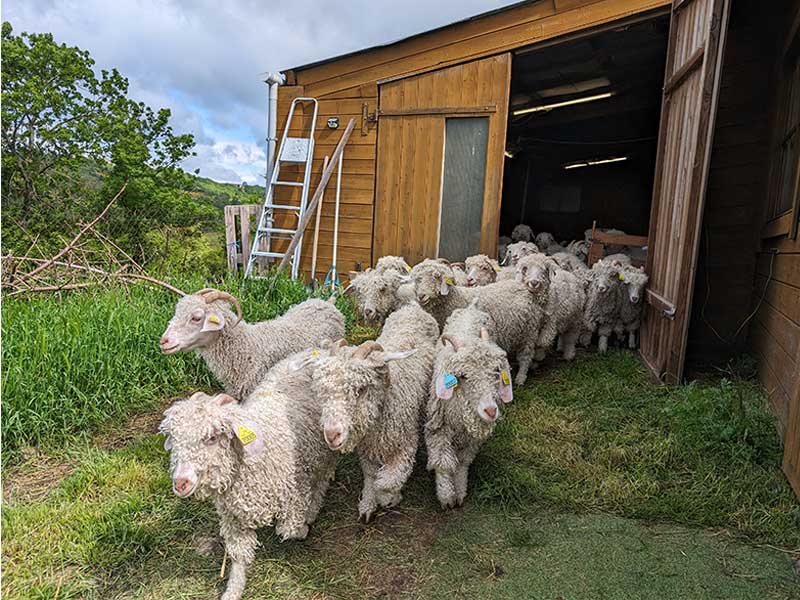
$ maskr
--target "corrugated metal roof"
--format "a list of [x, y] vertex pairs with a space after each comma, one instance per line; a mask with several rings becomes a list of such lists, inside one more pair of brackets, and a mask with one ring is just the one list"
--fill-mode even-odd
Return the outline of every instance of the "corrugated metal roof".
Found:
[[508, 11], [524, 5], [533, 4], [545, 0], [523, 0], [500, 8], [485, 12], [441, 26], [402, 38], [385, 43], [361, 49], [302, 65], [285, 69], [283, 71], [293, 70], [298, 71], [311, 68], [353, 56], [384, 48], [446, 29], [453, 26], [470, 22], [492, 15]]

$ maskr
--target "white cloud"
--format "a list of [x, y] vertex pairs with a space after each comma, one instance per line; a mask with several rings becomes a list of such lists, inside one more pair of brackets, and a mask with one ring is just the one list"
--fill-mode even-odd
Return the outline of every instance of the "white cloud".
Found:
[[264, 184], [264, 179], [263, 175], [266, 169], [266, 155], [264, 150], [255, 144], [234, 140], [216, 141], [212, 144], [198, 144], [195, 149], [197, 155], [184, 161], [183, 166], [187, 171], [193, 171], [197, 168], [201, 169], [199, 175], [221, 181], [233, 183]]
[[[327, 0], [260, 1], [252, 0], [230, 0], [223, 2], [208, 0], [6, 0], [3, 4], [3, 20], [9, 20], [17, 31], [52, 32], [56, 40], [88, 50], [101, 68], [115, 67], [131, 81], [131, 94], [156, 108], [167, 107], [173, 111], [173, 126], [178, 133], [193, 132], [198, 142], [198, 156], [186, 162], [196, 166], [198, 160], [230, 162], [204, 162], [199, 166], [208, 176], [230, 179], [232, 173], [245, 180], [264, 170], [264, 164], [245, 165], [242, 161], [256, 158], [265, 133], [266, 87], [258, 76], [263, 72], [283, 69], [413, 34], [507, 4], [507, 0], [440, 0], [436, 2], [377, 3], [373, 0], [349, 0], [340, 4]], [[236, 144], [238, 156], [234, 162], [223, 156], [219, 148], [228, 142]]]

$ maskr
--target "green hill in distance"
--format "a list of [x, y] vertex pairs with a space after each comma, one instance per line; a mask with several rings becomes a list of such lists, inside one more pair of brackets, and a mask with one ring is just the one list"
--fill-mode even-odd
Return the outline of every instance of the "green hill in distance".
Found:
[[245, 184], [222, 183], [200, 176], [193, 176], [191, 186], [186, 190], [198, 201], [212, 204], [220, 209], [229, 204], [262, 204], [264, 200], [265, 190], [264, 186]]

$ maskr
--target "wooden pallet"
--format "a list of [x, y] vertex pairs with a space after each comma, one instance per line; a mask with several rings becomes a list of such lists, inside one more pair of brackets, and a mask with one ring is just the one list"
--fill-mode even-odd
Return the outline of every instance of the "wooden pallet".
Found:
[[[592, 240], [588, 251], [587, 262], [590, 267], [605, 256], [605, 245], [620, 245], [627, 246], [644, 247], [648, 245], [648, 237], [644, 236], [640, 236], [613, 234], [604, 233], [596, 228], [596, 222], [593, 222], [592, 231]], [[638, 265], [638, 261], [633, 262]]]
[[262, 205], [254, 204], [245, 204], [243, 205], [228, 205], [224, 207], [227, 264], [229, 272], [236, 273], [240, 267], [244, 269], [250, 254], [251, 244], [251, 217], [258, 218], [262, 209]]

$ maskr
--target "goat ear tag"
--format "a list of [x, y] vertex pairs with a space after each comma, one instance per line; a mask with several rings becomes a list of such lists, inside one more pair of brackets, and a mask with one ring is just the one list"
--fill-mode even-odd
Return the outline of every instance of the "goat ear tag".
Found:
[[212, 331], [219, 331], [224, 327], [225, 323], [224, 317], [214, 314], [210, 314], [206, 316], [201, 332]]
[[245, 446], [249, 445], [257, 439], [256, 433], [251, 429], [245, 426], [240, 424], [237, 429], [237, 436], [242, 444]]
[[625, 281], [625, 279], [624, 274], [620, 273], [619, 274], [619, 280], [621, 281]]
[[458, 386], [458, 381], [455, 375], [451, 373], [446, 373], [444, 377], [444, 384], [445, 388], [449, 389], [454, 388]]
[[511, 379], [507, 371], [503, 370], [501, 373], [501, 382], [499, 386], [499, 394], [501, 399], [503, 403], [507, 404], [513, 401], [513, 391], [512, 386]]
[[240, 442], [246, 455], [251, 456], [259, 454], [264, 448], [264, 443], [262, 437], [258, 431], [257, 427], [251, 425], [249, 426], [241, 423], [236, 425], [236, 435]]
[[407, 272], [411, 272], [412, 268], [408, 265], [405, 265], [405, 269]]
[[496, 273], [500, 273], [501, 271], [501, 267], [498, 265], [493, 265], [493, 269]]

